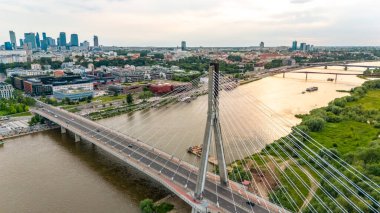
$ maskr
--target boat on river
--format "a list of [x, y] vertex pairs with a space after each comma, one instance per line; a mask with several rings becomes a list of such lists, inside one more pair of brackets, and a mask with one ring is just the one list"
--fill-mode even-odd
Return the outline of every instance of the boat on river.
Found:
[[310, 87], [306, 89], [307, 92], [311, 92], [318, 91], [318, 87]]
[[[195, 155], [200, 158], [202, 153], [202, 145], [194, 145], [196, 146], [192, 146], [187, 149], [187, 152], [191, 154]], [[217, 159], [213, 156], [210, 156], [209, 154], [208, 162], [213, 165], [218, 165]]]

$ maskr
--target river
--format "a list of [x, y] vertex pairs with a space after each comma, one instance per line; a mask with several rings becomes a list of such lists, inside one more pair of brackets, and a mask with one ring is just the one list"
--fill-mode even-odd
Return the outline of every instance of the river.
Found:
[[161, 187], [146, 178], [140, 173], [107, 154], [100, 149], [87, 143], [74, 143], [71, 137], [60, 134], [58, 129], [7, 140], [4, 146], [0, 148], [0, 212], [14, 213], [25, 212], [37, 212], [41, 213], [58, 212], [93, 212], [136, 213], [140, 212], [138, 208], [139, 201], [148, 197], [158, 200], [168, 193]]
[[[305, 74], [295, 73], [287, 73], [284, 79], [282, 74], [266, 78], [249, 84], [243, 85], [234, 90], [227, 92], [221, 92], [220, 103], [221, 124], [225, 143], [226, 155], [226, 161], [230, 162], [247, 156], [251, 153], [261, 150], [265, 145], [287, 134], [292, 126], [301, 121], [294, 115], [307, 113], [312, 109], [325, 106], [335, 98], [344, 96], [348, 94], [336, 90], [342, 90], [346, 91], [361, 84], [365, 81], [355, 76], [345, 75], [338, 76], [337, 83], [327, 81], [327, 78], [335, 78], [335, 75], [317, 74], [309, 74], [306, 82]], [[181, 103], [164, 109], [152, 109], [130, 115], [126, 114], [121, 116], [101, 120], [99, 123], [135, 137], [155, 147], [189, 162], [197, 165], [196, 157], [186, 153], [188, 147], [202, 144], [206, 118], [207, 104], [207, 96], [202, 96], [189, 103]], [[331, 67], [327, 70], [320, 68], [311, 68], [303, 71], [331, 72], [359, 74], [364, 70], [360, 68], [353, 68], [345, 72], [342, 67]], [[320, 90], [310, 93], [303, 93], [307, 87], [317, 86]]]
[[[45, 132], [29, 135], [9, 140], [0, 149], [0, 212], [138, 212], [138, 202], [147, 197], [158, 199], [169, 193], [140, 173], [129, 167], [95, 147], [87, 143], [74, 143], [72, 138], [65, 135], [61, 135], [57, 129]], [[327, 78], [336, 76], [320, 75], [309, 75], [307, 82], [304, 74], [294, 74], [286, 74], [285, 78], [280, 75], [269, 77], [240, 87], [227, 93], [222, 93], [220, 105], [222, 129], [225, 139], [226, 159], [230, 162], [250, 153], [257, 151], [271, 141], [286, 134], [291, 126], [299, 122], [293, 115], [306, 113], [314, 108], [324, 106], [334, 98], [348, 95], [336, 90], [348, 90], [361, 84], [365, 81], [354, 76], [338, 76], [338, 83], [326, 82]], [[145, 112], [139, 112], [133, 115], [124, 115], [99, 121], [100, 123], [119, 131], [132, 135], [154, 146], [195, 164], [198, 160], [185, 152], [188, 147], [202, 142], [206, 116], [206, 95], [188, 103], [181, 103], [171, 107], [158, 110], [152, 109]], [[314, 71], [362, 73], [363, 69], [350, 69], [344, 72], [342, 67], [332, 67], [327, 70], [313, 68]], [[301, 94], [305, 89], [312, 86], [320, 87], [317, 92]], [[278, 123], [283, 131], [274, 128], [272, 123]], [[265, 110], [269, 106], [273, 111]], [[253, 144], [251, 138], [256, 138]]]

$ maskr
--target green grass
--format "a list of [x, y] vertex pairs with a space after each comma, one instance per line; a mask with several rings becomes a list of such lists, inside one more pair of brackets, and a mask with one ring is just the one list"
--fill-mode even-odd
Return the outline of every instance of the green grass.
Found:
[[[349, 152], [354, 151], [359, 147], [366, 146], [377, 137], [379, 130], [368, 124], [354, 121], [343, 121], [339, 123], [326, 123], [325, 128], [320, 132], [311, 132], [309, 135], [325, 147], [328, 148], [335, 148], [341, 153], [339, 154], [344, 154]], [[312, 148], [314, 146], [309, 146]]]
[[80, 110], [76, 108], [71, 108], [66, 111], [68, 111], [74, 113], [81, 111]]
[[364, 109], [369, 110], [375, 109], [378, 110], [380, 109], [380, 90], [371, 90], [373, 91], [368, 91], [366, 95], [362, 98], [355, 102], [349, 103], [348, 107], [349, 106], [358, 105], [361, 105]]
[[126, 97], [126, 95], [119, 95], [117, 96], [102, 96], [94, 98], [93, 101], [111, 102], [112, 101], [125, 99]]
[[27, 116], [31, 116], [33, 115], [29, 112], [24, 112], [20, 113], [17, 113], [9, 116], [14, 117], [18, 117]]
[[8, 111], [0, 110], [0, 116], [3, 116], [8, 115], [9, 112]]
[[[327, 118], [322, 130], [318, 132], [309, 132], [310, 136], [324, 147], [331, 150], [336, 149], [340, 157], [348, 162], [365, 174], [371, 174], [375, 182], [380, 182], [379, 176], [373, 175], [372, 170], [367, 170], [371, 166], [375, 166], [379, 163], [369, 150], [373, 150], [372, 144], [377, 140], [380, 133], [380, 126], [375, 124], [380, 123], [380, 90], [370, 89], [364, 96], [355, 101], [346, 103], [346, 107], [342, 107], [343, 112], [339, 114], [342, 119], [341, 121], [327, 122]], [[283, 187], [288, 190], [291, 196], [299, 207], [303, 204], [303, 200], [297, 193], [294, 187], [286, 179], [284, 175], [277, 171]], [[305, 197], [309, 193], [306, 187], [302, 185], [299, 179], [287, 168], [285, 172]], [[278, 188], [272, 192], [280, 197], [280, 202], [285, 203], [285, 207], [292, 211], [288, 198], [286, 198]], [[302, 160], [298, 159], [304, 168], [308, 170], [311, 175], [318, 181], [323, 184], [320, 177], [305, 164]], [[295, 171], [309, 186], [311, 181], [300, 169], [293, 165]], [[323, 117], [323, 112], [328, 111], [328, 108], [322, 108], [311, 112], [311, 116], [319, 116]], [[278, 149], [276, 144], [280, 144], [284, 142], [278, 141], [271, 145], [286, 159], [289, 159], [284, 154], [284, 152]], [[312, 203], [313, 207], [317, 207], [318, 213], [324, 210], [313, 197]], [[320, 189], [317, 193], [323, 201], [328, 199]], [[319, 154], [320, 152], [310, 142], [306, 142], [307, 146], [314, 150]], [[368, 163], [367, 166], [362, 159], [365, 157], [377, 162]], [[338, 184], [335, 178], [330, 180], [334, 186], [336, 183], [341, 190], [345, 187]], [[325, 159], [334, 166], [339, 166], [331, 159]], [[322, 168], [315, 167], [322, 175], [326, 175]], [[329, 208], [336, 208], [336, 204], [332, 203], [327, 203]], [[306, 153], [301, 153], [304, 159], [309, 159]], [[328, 192], [335, 192], [329, 185]], [[267, 148], [270, 154], [275, 156], [274, 152]], [[358, 180], [357, 185], [364, 184]], [[361, 97], [354, 93], [350, 93], [357, 97]], [[354, 108], [361, 105], [362, 109]], [[343, 173], [348, 171], [340, 168]], [[310, 212], [307, 208], [303, 211]], [[364, 211], [367, 207], [361, 207]], [[373, 122], [367, 123], [368, 119]], [[303, 117], [304, 121], [308, 115]], [[370, 188], [367, 193], [371, 193]], [[346, 192], [345, 196], [350, 196]]]
[[[307, 197], [309, 192], [308, 188], [312, 186], [310, 180], [306, 174], [302, 172], [300, 168], [297, 166], [292, 165], [291, 167], [293, 170], [289, 169], [291, 168], [286, 168], [284, 172], [286, 174], [280, 176], [280, 181], [282, 185], [282, 186], [289, 194], [292, 198], [296, 204], [298, 206], [302, 206], [303, 203], [305, 198]], [[282, 191], [278, 190], [277, 193], [283, 194], [283, 196], [285, 195]], [[288, 202], [288, 204], [284, 204], [290, 209], [292, 208], [290, 206]], [[297, 177], [295, 174], [296, 172], [298, 175]], [[295, 189], [297, 188], [298, 190]]]
[[33, 115], [29, 112], [25, 112], [13, 114], [9, 114], [9, 112], [7, 111], [0, 111], [0, 116], [6, 116], [17, 117], [26, 116], [30, 116]]

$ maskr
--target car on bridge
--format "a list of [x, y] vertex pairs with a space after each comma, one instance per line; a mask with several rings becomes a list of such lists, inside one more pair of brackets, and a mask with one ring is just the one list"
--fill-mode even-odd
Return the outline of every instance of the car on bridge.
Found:
[[255, 205], [256, 204], [250, 201], [247, 201], [246, 204], [248, 204], [250, 206], [254, 207]]

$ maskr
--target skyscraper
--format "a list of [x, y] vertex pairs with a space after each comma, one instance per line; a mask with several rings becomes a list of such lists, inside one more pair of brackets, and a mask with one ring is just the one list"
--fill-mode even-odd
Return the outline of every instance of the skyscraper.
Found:
[[66, 33], [64, 32], [60, 32], [59, 41], [59, 46], [66, 46], [67, 44], [66, 37]]
[[23, 47], [24, 43], [23, 39], [19, 39], [20, 45], [20, 47]]
[[296, 51], [297, 49], [297, 41], [293, 41], [292, 46], [292, 51]]
[[306, 43], [300, 43], [300, 50], [302, 51], [306, 51]]
[[36, 44], [37, 48], [40, 48], [41, 46], [39, 33], [37, 31], [36, 36]]
[[25, 36], [24, 42], [28, 47], [30, 49], [36, 49], [37, 45], [36, 47], [36, 39], [35, 34], [31, 32], [32, 33], [24, 33], [24, 38]]
[[78, 34], [71, 34], [71, 36], [70, 40], [71, 46], [79, 46], [79, 43]]
[[10, 41], [12, 45], [13, 49], [15, 49], [17, 45], [16, 40], [16, 36], [14, 31], [9, 31], [10, 39]]
[[182, 51], [186, 51], [187, 47], [186, 46], [186, 41], [182, 41], [181, 44], [181, 49]]
[[52, 37], [47, 37], [47, 45], [50, 46], [56, 46], [56, 44], [55, 39], [51, 38]]
[[94, 35], [94, 39], [93, 37], [94, 43], [94, 47], [98, 47], [99, 45], [98, 36]]
[[13, 49], [12, 44], [11, 42], [6, 42], [4, 43], [5, 49], [6, 50], [12, 50]]
[[305, 48], [305, 49], [308, 53], [310, 50], [310, 45], [308, 43]]
[[44, 31], [42, 34], [43, 40], [46, 40], [47, 38], [46, 33]]
[[260, 42], [260, 48], [264, 48], [264, 42]]

